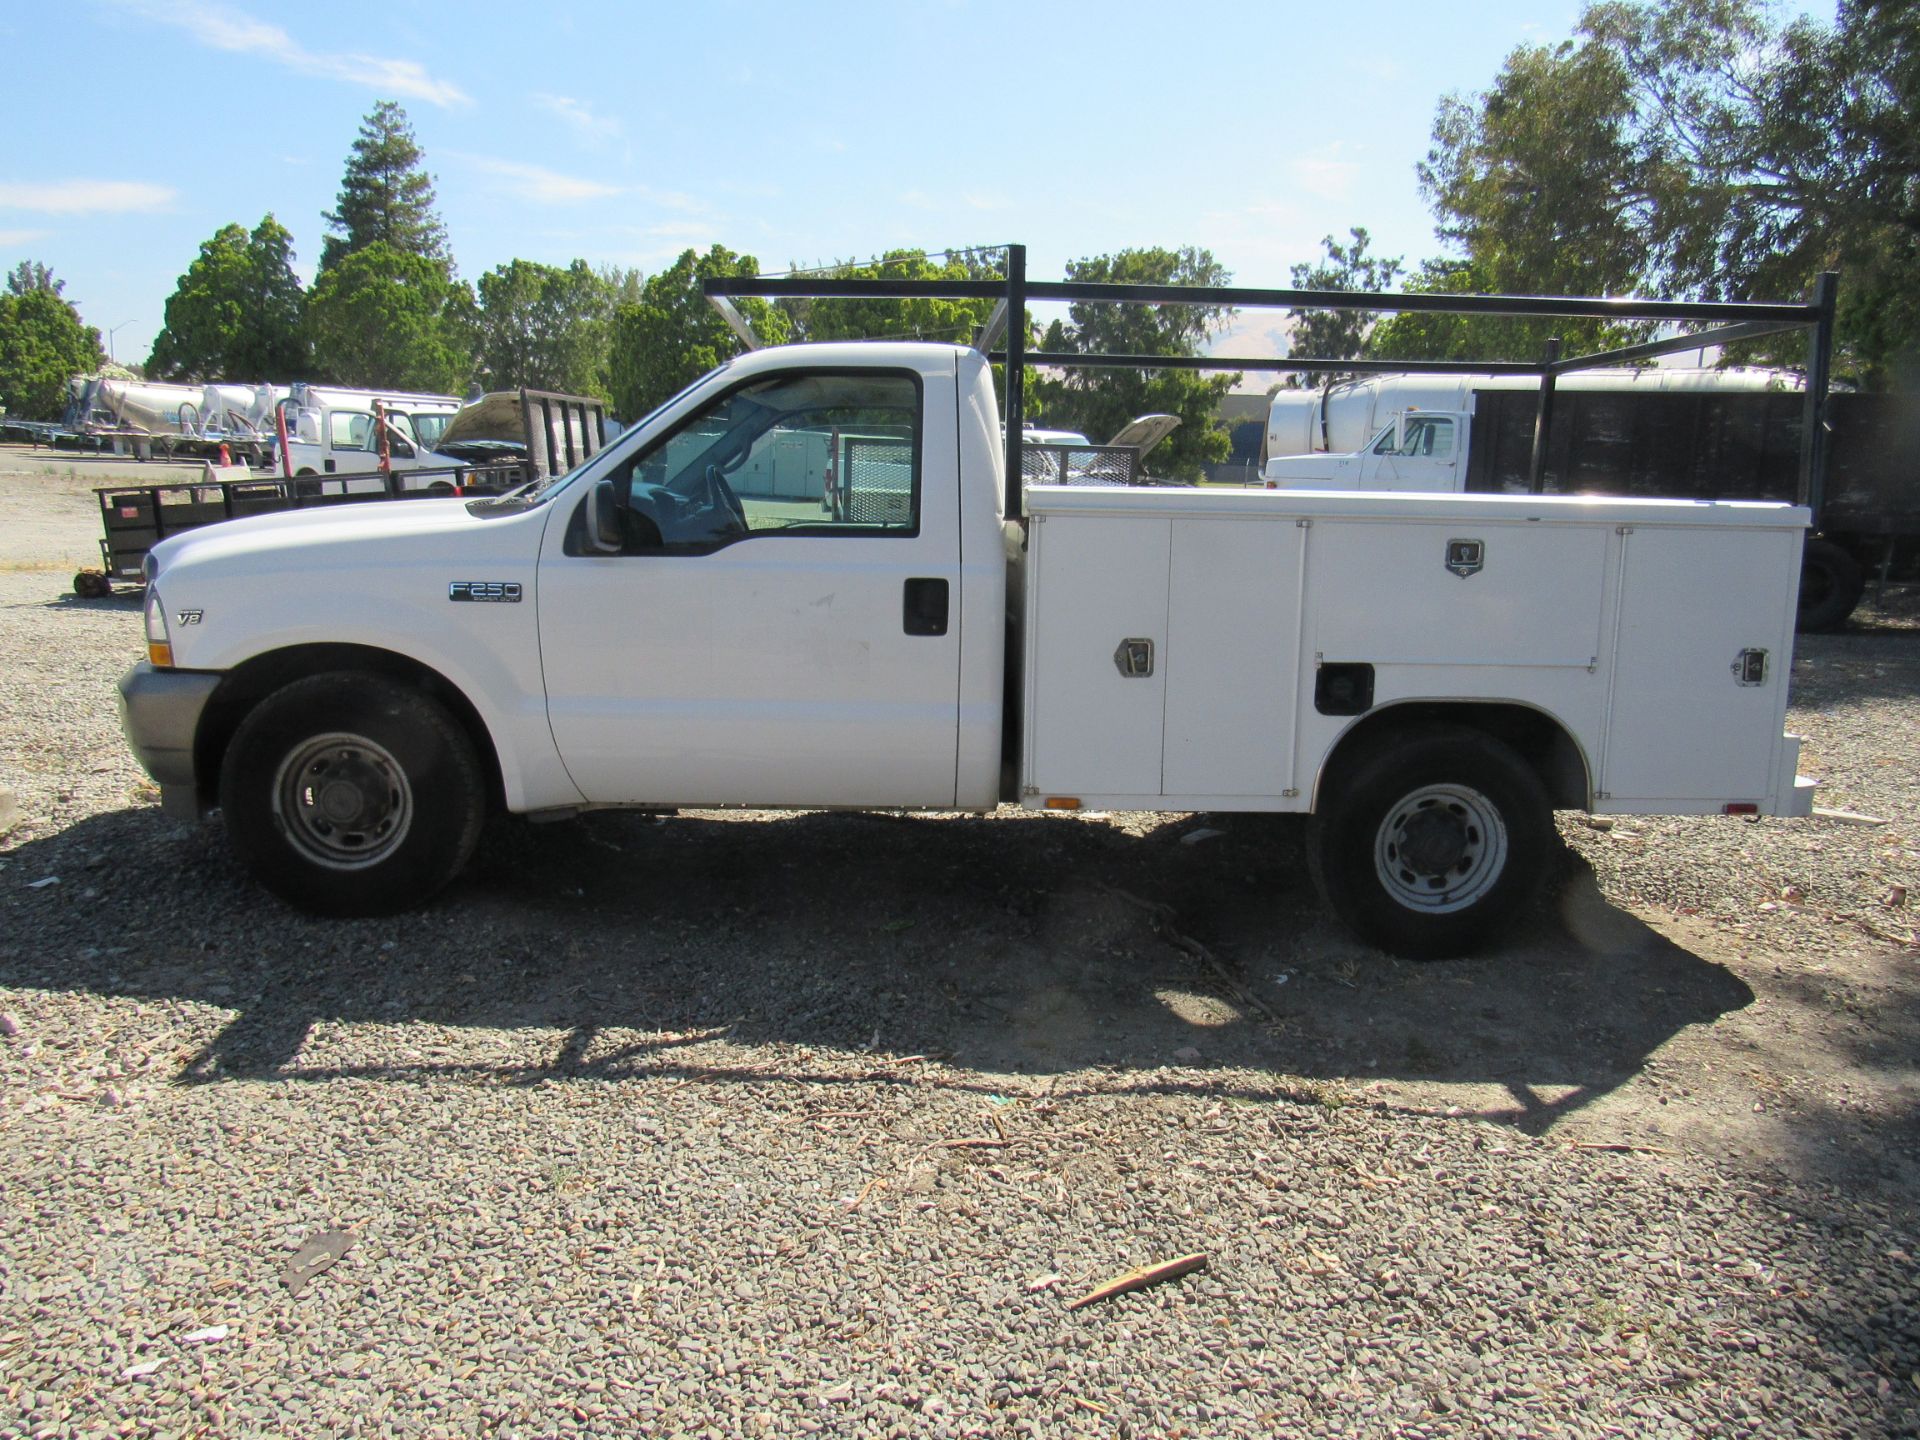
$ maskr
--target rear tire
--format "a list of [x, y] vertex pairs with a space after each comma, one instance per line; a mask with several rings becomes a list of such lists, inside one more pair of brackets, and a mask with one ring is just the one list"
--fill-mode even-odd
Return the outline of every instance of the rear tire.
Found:
[[1334, 913], [1361, 938], [1383, 950], [1412, 960], [1458, 956], [1481, 945], [1538, 890], [1553, 837], [1550, 799], [1534, 770], [1507, 745], [1473, 729], [1437, 726], [1399, 737], [1365, 751], [1335, 781], [1309, 826], [1308, 859], [1315, 886]]
[[443, 887], [464, 866], [477, 840], [485, 812], [485, 786], [472, 743], [445, 709], [427, 696], [384, 678], [355, 672], [330, 672], [294, 682], [261, 701], [236, 731], [221, 768], [220, 798], [230, 843], [241, 862], [267, 889], [300, 909], [332, 916], [378, 916], [416, 906]]
[[1800, 584], [1797, 623], [1798, 629], [1805, 632], [1831, 631], [1840, 628], [1856, 608], [1864, 592], [1866, 578], [1864, 568], [1852, 554], [1831, 540], [1816, 538], [1806, 542]]

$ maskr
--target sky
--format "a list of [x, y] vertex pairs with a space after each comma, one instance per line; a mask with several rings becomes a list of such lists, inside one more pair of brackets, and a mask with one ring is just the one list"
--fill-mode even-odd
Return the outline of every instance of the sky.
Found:
[[[1366, 5], [920, 0], [861, 3], [427, 3], [417, 0], [246, 8], [203, 0], [16, 0], [0, 5], [0, 50], [9, 55], [6, 119], [0, 122], [0, 269], [29, 258], [48, 264], [120, 360], [145, 360], [176, 281], [217, 228], [274, 214], [294, 235], [301, 278], [309, 280], [359, 121], [383, 97], [405, 106], [433, 177], [459, 271], [470, 280], [512, 258], [664, 269], [681, 250], [718, 243], [757, 256], [765, 272], [906, 248], [1025, 242], [1033, 278], [1059, 278], [1068, 260], [1139, 246], [1204, 246], [1244, 285], [1286, 286], [1291, 264], [1318, 258], [1320, 237], [1366, 226], [1376, 252], [1416, 261], [1442, 252], [1415, 178], [1442, 95], [1486, 88], [1513, 47], [1568, 38], [1580, 4], [1377, 1]], [[1233, 348], [1270, 346], [1261, 321], [1244, 323]]]

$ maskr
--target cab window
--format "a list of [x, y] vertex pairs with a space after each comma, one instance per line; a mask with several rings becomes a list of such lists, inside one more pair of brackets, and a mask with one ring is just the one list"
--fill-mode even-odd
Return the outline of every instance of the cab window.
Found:
[[371, 448], [372, 418], [370, 414], [364, 413], [334, 411], [329, 414], [329, 438], [332, 449], [366, 450]]
[[1439, 417], [1424, 417], [1410, 420], [1405, 423], [1403, 441], [1397, 453], [1404, 456], [1437, 459], [1446, 459], [1452, 457], [1454, 445], [1454, 425], [1451, 419]]
[[628, 551], [705, 552], [740, 540], [790, 534], [893, 536], [918, 534], [921, 478], [920, 384], [912, 374], [871, 372], [788, 374], [733, 389], [639, 454], [613, 477], [623, 499]]

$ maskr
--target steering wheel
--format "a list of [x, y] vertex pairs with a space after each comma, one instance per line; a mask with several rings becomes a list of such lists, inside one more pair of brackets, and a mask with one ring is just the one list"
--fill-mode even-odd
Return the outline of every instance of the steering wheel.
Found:
[[749, 528], [743, 505], [716, 465], [710, 464], [706, 467], [704, 478], [709, 502], [714, 508], [723, 509], [730, 514], [738, 525], [741, 533], [745, 533]]

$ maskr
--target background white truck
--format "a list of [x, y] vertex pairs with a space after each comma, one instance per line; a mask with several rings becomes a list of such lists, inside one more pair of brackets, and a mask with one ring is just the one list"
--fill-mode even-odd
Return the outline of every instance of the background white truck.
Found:
[[436, 453], [434, 448], [465, 403], [456, 396], [395, 391], [359, 390], [301, 383], [293, 385], [283, 414], [287, 437], [286, 456], [276, 468], [295, 476], [370, 472], [380, 467], [382, 449], [381, 418], [385, 425], [384, 447], [390, 470], [440, 469], [459, 465], [459, 461]]
[[[1358, 451], [1407, 410], [1474, 411], [1480, 396], [1514, 394], [1524, 406], [1538, 395], [1539, 382], [1535, 377], [1492, 374], [1408, 374], [1367, 375], [1332, 386], [1278, 390], [1269, 397], [1260, 464], [1275, 457]], [[1804, 378], [1793, 371], [1747, 367], [1644, 366], [1627, 369], [1573, 373], [1556, 381], [1562, 402], [1572, 404], [1574, 396], [1633, 397], [1624, 403], [1628, 409], [1647, 396], [1799, 395], [1804, 389]], [[1518, 490], [1527, 490], [1522, 472]]]
[[[1805, 512], [1788, 506], [1501, 496], [1348, 496], [1271, 491], [1007, 486], [1008, 458], [988, 355], [963, 347], [904, 342], [790, 347], [747, 354], [704, 377], [573, 471], [501, 497], [299, 511], [214, 525], [161, 543], [149, 556], [148, 655], [120, 683], [128, 739], [176, 814], [219, 807], [239, 859], [280, 896], [324, 913], [380, 913], [420, 903], [463, 867], [489, 807], [548, 816], [604, 806], [867, 807], [987, 811], [1004, 800], [1042, 809], [1242, 810], [1312, 814], [1311, 865], [1335, 911], [1362, 936], [1405, 955], [1449, 955], [1478, 943], [1533, 890], [1552, 846], [1551, 811], [1807, 814], [1812, 800], [1783, 727], [1793, 636], [1793, 582]], [[784, 436], [833, 428], [888, 435], [909, 480], [905, 506], [842, 514], [734, 488]]]
[[[1560, 378], [1539, 481], [1544, 493], [1791, 501], [1799, 498], [1805, 380], [1785, 370], [1642, 368], [1611, 372], [1574, 372]], [[1529, 493], [1540, 382], [1532, 376], [1404, 374], [1365, 377], [1326, 389], [1278, 391], [1270, 400], [1263, 441], [1263, 473], [1290, 485]], [[1840, 392], [1825, 402], [1829, 452], [1803, 564], [1800, 619], [1802, 629], [1831, 629], [1846, 621], [1869, 579], [1920, 579], [1920, 396]], [[1381, 438], [1401, 416], [1471, 416]], [[1344, 452], [1353, 463], [1332, 464], [1326, 457]]]

